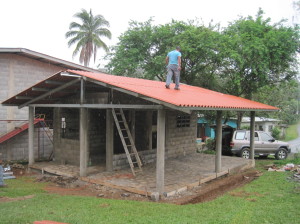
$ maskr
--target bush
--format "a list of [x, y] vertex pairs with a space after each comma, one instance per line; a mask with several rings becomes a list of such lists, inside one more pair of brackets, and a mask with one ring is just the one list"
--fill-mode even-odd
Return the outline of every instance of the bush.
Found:
[[272, 130], [272, 135], [275, 139], [279, 139], [280, 137], [280, 131], [278, 127], [274, 127]]
[[215, 139], [208, 139], [207, 138], [206, 143], [207, 150], [215, 150], [216, 143]]

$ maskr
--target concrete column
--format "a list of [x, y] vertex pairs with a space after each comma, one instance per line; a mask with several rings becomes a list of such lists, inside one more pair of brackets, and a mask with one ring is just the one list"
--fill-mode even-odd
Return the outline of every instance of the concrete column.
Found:
[[88, 112], [87, 108], [80, 108], [80, 176], [86, 176], [87, 174], [88, 147]]
[[108, 171], [112, 171], [113, 169], [113, 160], [114, 136], [114, 126], [112, 114], [112, 110], [111, 109], [107, 109], [106, 112], [106, 170]]
[[215, 172], [221, 172], [222, 166], [221, 162], [222, 150], [222, 111], [217, 111], [216, 126], [216, 148], [215, 165]]
[[30, 106], [29, 107], [29, 119], [28, 134], [29, 138], [28, 139], [28, 153], [29, 157], [28, 162], [29, 160], [29, 165], [32, 165], [34, 162], [34, 112], [35, 108]]
[[255, 129], [255, 111], [251, 111], [250, 116], [250, 158], [252, 161], [252, 165], [255, 165], [254, 154], [254, 145]]
[[165, 159], [165, 135], [166, 115], [166, 111], [163, 109], [159, 110], [158, 109], [157, 124], [157, 152], [156, 171], [156, 189], [159, 194], [162, 194], [164, 191], [164, 185]]
[[147, 135], [148, 143], [148, 150], [152, 150], [152, 118], [153, 112], [151, 111], [147, 111], [146, 118]]

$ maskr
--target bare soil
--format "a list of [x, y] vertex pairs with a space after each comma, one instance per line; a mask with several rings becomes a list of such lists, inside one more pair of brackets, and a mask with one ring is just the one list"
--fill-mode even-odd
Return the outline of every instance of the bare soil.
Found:
[[[48, 183], [45, 188], [46, 191], [50, 193], [62, 195], [68, 195], [87, 196], [112, 199], [144, 201], [152, 201], [150, 197], [143, 196], [118, 189], [116, 189], [101, 185], [88, 183], [75, 178], [45, 175], [35, 175], [36, 179], [35, 182], [44, 182]], [[168, 198], [163, 197], [159, 202], [162, 203], [170, 203], [180, 205], [200, 203], [216, 199], [218, 197], [234, 189], [242, 186], [248, 183], [262, 175], [263, 174], [254, 169], [249, 171], [244, 172], [224, 177], [219, 178], [186, 191]], [[12, 200], [24, 200], [28, 197], [34, 197], [32, 196], [22, 197], [13, 199], [0, 197], [0, 202], [4, 202]], [[17, 170], [13, 170], [16, 177], [27, 175], [30, 175], [24, 171]], [[232, 191], [231, 196], [246, 197], [243, 192], [237, 193]]]

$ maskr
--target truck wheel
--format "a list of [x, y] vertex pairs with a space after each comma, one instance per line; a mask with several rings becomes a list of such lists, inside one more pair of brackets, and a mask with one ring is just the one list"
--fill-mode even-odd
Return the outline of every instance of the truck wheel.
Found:
[[242, 150], [240, 154], [241, 157], [247, 159], [251, 158], [250, 157], [250, 152], [249, 148], [246, 148], [242, 149]]
[[277, 160], [282, 160], [286, 159], [288, 154], [286, 150], [283, 148], [281, 148], [276, 152], [275, 157]]

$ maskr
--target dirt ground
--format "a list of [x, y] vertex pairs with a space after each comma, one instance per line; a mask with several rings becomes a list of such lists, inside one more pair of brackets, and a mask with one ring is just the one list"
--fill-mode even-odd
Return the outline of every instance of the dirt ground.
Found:
[[[44, 182], [48, 183], [45, 188], [47, 192], [55, 194], [66, 195], [89, 196], [93, 197], [114, 199], [123, 200], [148, 201], [152, 201], [150, 197], [145, 196], [132, 193], [122, 190], [112, 188], [105, 186], [94, 184], [84, 182], [75, 177], [67, 177], [46, 175], [42, 176], [41, 174], [29, 174], [23, 169], [13, 169], [14, 174], [17, 178], [21, 176], [28, 175], [34, 176], [36, 182]], [[248, 183], [262, 175], [261, 173], [253, 169], [248, 171], [220, 178], [180, 193], [171, 197], [162, 197], [159, 203], [170, 203], [180, 205], [200, 203], [212, 200], [238, 187], [240, 187]], [[0, 198], [0, 202], [5, 202], [13, 200], [23, 200], [27, 199], [27, 196], [13, 199], [5, 197]], [[28, 196], [30, 198], [34, 196]]]

